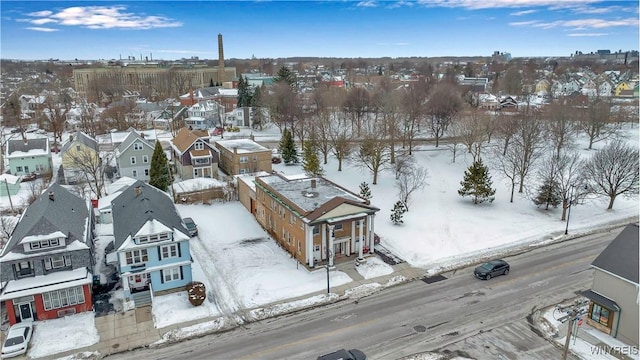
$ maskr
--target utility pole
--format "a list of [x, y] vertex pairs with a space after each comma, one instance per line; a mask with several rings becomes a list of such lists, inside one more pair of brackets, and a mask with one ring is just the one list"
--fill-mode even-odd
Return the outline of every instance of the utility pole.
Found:
[[570, 341], [572, 334], [575, 321], [579, 319], [579, 317], [587, 312], [585, 308], [589, 301], [585, 299], [580, 300], [576, 300], [572, 305], [565, 306], [557, 305], [556, 310], [567, 314], [563, 316], [556, 320], [562, 323], [568, 322], [568, 329], [562, 356], [562, 360], [566, 360], [569, 351]]

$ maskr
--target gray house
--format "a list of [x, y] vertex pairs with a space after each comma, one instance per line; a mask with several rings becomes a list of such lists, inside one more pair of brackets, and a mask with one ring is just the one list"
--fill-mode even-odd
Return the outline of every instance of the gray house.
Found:
[[639, 316], [638, 298], [640, 293], [639, 278], [639, 229], [637, 224], [629, 224], [623, 230], [602, 252], [590, 265], [595, 269], [592, 288], [581, 293], [591, 300], [587, 319], [587, 323], [597, 329], [623, 341], [628, 344], [638, 346], [639, 330], [638, 320]]
[[52, 319], [79, 312], [89, 311], [93, 310], [91, 287], [93, 278], [92, 269], [94, 264], [93, 249], [94, 217], [88, 202], [76, 196], [57, 183], [53, 183], [39, 198], [26, 209], [15, 228], [0, 256], [0, 282], [2, 286], [0, 293], [0, 300], [5, 306], [10, 324], [25, 321]]
[[34, 139], [22, 139], [8, 140], [5, 155], [9, 165], [12, 174], [17, 176], [28, 175], [34, 172], [42, 174], [51, 173], [53, 168], [48, 138], [36, 138]]
[[144, 181], [149, 181], [149, 174], [151, 161], [154, 150], [154, 144], [141, 137], [136, 131], [131, 131], [122, 142], [115, 150], [115, 155], [119, 176], [125, 176]]

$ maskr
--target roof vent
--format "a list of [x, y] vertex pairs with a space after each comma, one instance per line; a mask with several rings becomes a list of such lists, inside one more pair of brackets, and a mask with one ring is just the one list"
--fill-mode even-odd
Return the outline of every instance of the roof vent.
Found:
[[54, 193], [53, 191], [49, 191], [48, 196], [51, 201], [54, 201]]
[[302, 194], [304, 197], [309, 198], [315, 198], [319, 196], [318, 192], [310, 191], [303, 191]]

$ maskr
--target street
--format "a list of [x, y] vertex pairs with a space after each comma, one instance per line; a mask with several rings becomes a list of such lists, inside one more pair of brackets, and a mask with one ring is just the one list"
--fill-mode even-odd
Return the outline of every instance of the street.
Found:
[[590, 288], [593, 273], [588, 266], [620, 230], [616, 228], [610, 232], [583, 237], [505, 258], [511, 265], [511, 274], [484, 281], [473, 278], [473, 266], [441, 274], [447, 279], [418, 281], [394, 287], [358, 301], [347, 301], [245, 325], [225, 333], [211, 335], [159, 348], [141, 350], [113, 355], [112, 359], [171, 359], [188, 357], [192, 359], [314, 359], [318, 356], [342, 348], [357, 348], [365, 352], [370, 359], [396, 359], [412, 354], [429, 351], [463, 351], [476, 358], [496, 358], [496, 354], [503, 354], [506, 359], [560, 358], [561, 351], [545, 341], [528, 328], [526, 317], [537, 309], [553, 305], [575, 296], [575, 292]]

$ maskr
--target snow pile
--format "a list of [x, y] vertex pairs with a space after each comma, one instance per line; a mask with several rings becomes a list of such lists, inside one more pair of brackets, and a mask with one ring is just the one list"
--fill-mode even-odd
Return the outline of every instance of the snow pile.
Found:
[[227, 322], [225, 317], [220, 317], [211, 321], [204, 322], [190, 326], [172, 330], [164, 334], [161, 339], [149, 345], [152, 347], [164, 344], [165, 343], [178, 342], [183, 340], [208, 334], [224, 328]]
[[97, 329], [95, 326], [95, 316], [94, 312], [85, 312], [56, 319], [39, 321], [35, 322], [35, 326], [28, 356], [31, 358], [38, 358], [62, 352], [92, 345], [96, 343], [100, 340]]
[[195, 306], [190, 303], [188, 299], [188, 295], [186, 291], [182, 291], [160, 296], [154, 296], [152, 310], [155, 328], [163, 328], [176, 323], [184, 322], [218, 316], [221, 314], [211, 298], [207, 298], [203, 304], [199, 306]]
[[365, 278], [365, 279], [369, 279], [390, 274], [393, 273], [393, 268], [389, 265], [383, 262], [380, 258], [376, 257], [370, 257], [366, 259], [366, 262], [361, 262], [360, 265], [356, 267], [357, 272]]
[[78, 353], [63, 357], [58, 358], [55, 360], [87, 360], [100, 359], [103, 357], [101, 353], [96, 351], [94, 352], [84, 352]]
[[252, 309], [247, 315], [247, 319], [254, 321], [262, 320], [263, 319], [276, 316], [303, 309], [333, 302], [338, 300], [338, 295], [334, 293], [326, 294], [313, 296], [308, 298], [289, 302], [281, 303], [265, 308]]
[[378, 283], [368, 283], [370, 284], [365, 284], [346, 290], [344, 294], [345, 298], [357, 299], [363, 297], [368, 296], [383, 289], [382, 285]]

